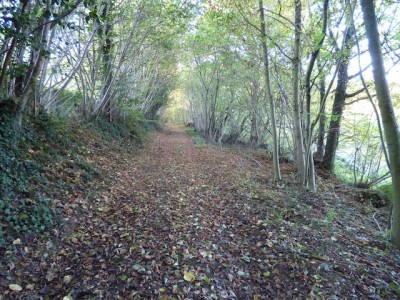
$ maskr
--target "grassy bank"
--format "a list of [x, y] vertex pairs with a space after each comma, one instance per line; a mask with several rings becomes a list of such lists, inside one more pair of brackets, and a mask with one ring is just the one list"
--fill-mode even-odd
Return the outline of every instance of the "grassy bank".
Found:
[[123, 151], [133, 151], [142, 145], [145, 140], [149, 130], [156, 127], [156, 123], [142, 122], [117, 123], [113, 124], [101, 119], [80, 123], [74, 122], [55, 114], [42, 113], [35, 118], [29, 117], [24, 120], [21, 133], [16, 146], [13, 128], [14, 121], [9, 114], [3, 114], [0, 119], [0, 246], [0, 250], [5, 250], [22, 236], [49, 235], [52, 229], [60, 227], [65, 222], [64, 211], [69, 208], [70, 204], [80, 199], [90, 199], [96, 190], [104, 188], [108, 183], [102, 177], [102, 171], [96, 160], [97, 153], [111, 148]]

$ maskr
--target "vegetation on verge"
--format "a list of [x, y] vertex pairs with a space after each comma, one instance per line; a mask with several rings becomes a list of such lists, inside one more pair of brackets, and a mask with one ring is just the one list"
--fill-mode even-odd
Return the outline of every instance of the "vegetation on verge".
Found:
[[75, 200], [77, 194], [82, 193], [88, 197], [96, 190], [102, 188], [103, 184], [96, 186], [94, 181], [101, 178], [101, 171], [92, 153], [97, 148], [109, 147], [114, 144], [113, 150], [133, 151], [142, 145], [145, 140], [147, 131], [156, 126], [155, 122], [147, 122], [142, 119], [136, 121], [130, 120], [129, 124], [117, 123], [111, 124], [104, 120], [100, 119], [80, 124], [73, 124], [68, 120], [58, 115], [42, 112], [36, 118], [27, 117], [24, 121], [18, 149], [11, 147], [13, 137], [12, 132], [13, 118], [3, 118], [1, 122], [0, 139], [1, 143], [0, 162], [0, 245], [2, 249], [24, 234], [49, 234], [50, 229], [62, 226], [65, 221], [63, 216], [64, 206]]

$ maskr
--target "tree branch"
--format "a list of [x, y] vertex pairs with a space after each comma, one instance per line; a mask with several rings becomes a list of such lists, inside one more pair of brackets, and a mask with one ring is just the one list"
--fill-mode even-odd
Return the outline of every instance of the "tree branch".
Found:
[[[349, 93], [347, 93], [345, 94], [345, 98], [351, 98], [365, 91], [366, 88], [364, 87], [352, 93], [347, 94]], [[368, 85], [367, 86], [368, 88]]]
[[79, 6], [79, 4], [83, 1], [81, 0], [77, 0], [77, 2], [73, 5], [71, 9], [67, 10], [60, 15], [58, 17], [51, 20], [45, 22], [39, 25], [31, 31], [28, 35], [30, 35], [44, 26], [48, 24], [49, 24], [53, 23], [51, 27], [52, 29], [55, 25], [54, 23], [66, 17], [76, 10], [75, 9]]

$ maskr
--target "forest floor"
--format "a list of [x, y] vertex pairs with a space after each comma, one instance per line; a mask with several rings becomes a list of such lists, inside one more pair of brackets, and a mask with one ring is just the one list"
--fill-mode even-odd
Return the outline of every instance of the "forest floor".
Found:
[[7, 264], [2, 260], [0, 282], [1, 299], [271, 299], [396, 299], [400, 294], [400, 256], [398, 250], [391, 248], [383, 228], [386, 210], [373, 209], [368, 203], [360, 203], [351, 198], [345, 186], [318, 176], [319, 192], [299, 191], [294, 183], [292, 166], [286, 162], [282, 164], [283, 181], [279, 182], [273, 180], [271, 161], [260, 151], [244, 151], [194, 144], [192, 139], [181, 127], [171, 126], [162, 131], [154, 133], [150, 141], [135, 154], [100, 147], [88, 157], [100, 165], [108, 182], [108, 189], [100, 189], [90, 197], [83, 190], [76, 193], [63, 206], [64, 214], [70, 220], [61, 230], [55, 230], [51, 241], [27, 237], [16, 240]]

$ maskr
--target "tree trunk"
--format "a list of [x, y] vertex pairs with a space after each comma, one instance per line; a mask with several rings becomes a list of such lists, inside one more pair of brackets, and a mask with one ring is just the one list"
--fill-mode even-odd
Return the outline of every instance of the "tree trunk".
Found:
[[208, 124], [209, 126], [207, 130], [207, 141], [210, 141], [215, 142], [216, 118], [216, 112], [218, 101], [219, 92], [220, 88], [220, 84], [221, 80], [219, 76], [219, 72], [218, 71], [214, 74], [216, 74], [216, 79], [214, 95], [212, 95], [211, 103], [209, 109], [210, 109], [209, 120]]
[[299, 79], [300, 81], [300, 55], [301, 33], [301, 0], [295, 0], [295, 32], [294, 51], [292, 61], [292, 76], [293, 98], [292, 102], [293, 110], [294, 144], [295, 148], [295, 159], [297, 170], [297, 179], [300, 184], [304, 186], [306, 178], [305, 161], [304, 144], [303, 137], [302, 120], [300, 110]]
[[112, 121], [111, 110], [111, 92], [110, 90], [113, 79], [112, 66], [112, 56], [111, 52], [112, 48], [111, 31], [112, 30], [111, 25], [109, 13], [110, 14], [112, 10], [112, 1], [107, 1], [109, 2], [105, 3], [102, 12], [102, 17], [105, 23], [101, 28], [99, 32], [102, 43], [101, 48], [102, 55], [103, 73], [103, 84], [101, 96], [102, 96], [103, 106], [101, 110], [102, 114], [111, 122]]
[[7, 71], [8, 67], [11, 63], [14, 51], [17, 44], [17, 37], [13, 37], [11, 43], [10, 47], [8, 50], [4, 60], [0, 75], [0, 90], [2, 89], [5, 82]]
[[258, 143], [257, 123], [257, 117], [254, 112], [252, 112], [251, 119], [250, 139], [250, 143], [251, 147], [257, 147]]
[[[35, 97], [35, 100], [33, 104], [33, 113], [35, 117], [38, 116], [41, 106], [42, 108], [44, 93], [45, 85], [45, 81], [47, 76], [49, 64], [49, 57], [45, 57], [42, 68], [39, 83], [39, 88], [38, 93], [39, 97]], [[55, 35], [55, 29], [50, 32], [49, 38], [47, 42], [46, 49], [49, 54], [51, 50], [51, 48], [52, 42]]]
[[351, 49], [354, 45], [353, 32], [352, 27], [349, 25], [346, 29], [345, 37], [343, 42], [345, 46], [344, 49], [344, 56], [339, 63], [337, 84], [334, 97], [334, 101], [331, 114], [331, 118], [326, 142], [325, 151], [322, 162], [321, 167], [329, 171], [333, 171], [334, 162], [339, 140], [341, 122], [346, 98], [346, 91], [348, 83], [348, 70], [349, 60], [351, 53]]
[[305, 186], [309, 186], [312, 190], [316, 190], [315, 181], [315, 173], [312, 149], [313, 143], [312, 139], [313, 133], [313, 129], [311, 123], [311, 105], [312, 99], [311, 95], [312, 89], [311, 76], [316, 62], [319, 55], [321, 46], [322, 46], [325, 39], [327, 27], [328, 12], [328, 8], [329, 0], [324, 0], [323, 13], [322, 38], [318, 42], [311, 54], [311, 56], [306, 73], [304, 85], [305, 85], [306, 101], [306, 109], [305, 136], [306, 144], [305, 142], [306, 179]]
[[[36, 51], [35, 50], [36, 54], [32, 54], [32, 60], [31, 69], [27, 76], [23, 91], [21, 96], [21, 100], [16, 114], [15, 127], [14, 125], [15, 131], [14, 146], [16, 147], [18, 143], [20, 133], [22, 125], [22, 122], [26, 107], [34, 91], [35, 85], [39, 76], [41, 70], [45, 59], [45, 49], [41, 48]], [[41, 40], [41, 45], [45, 45], [48, 37], [51, 25], [50, 22], [43, 27], [40, 38]]]
[[391, 220], [391, 238], [393, 243], [400, 248], [400, 136], [399, 129], [393, 107], [388, 84], [386, 78], [385, 71], [376, 18], [373, 0], [361, 0], [361, 5], [363, 13], [364, 23], [369, 44], [369, 50], [372, 61], [374, 81], [384, 130], [385, 138], [388, 148], [393, 191], [393, 204]]
[[321, 107], [319, 125], [318, 129], [317, 146], [317, 150], [315, 154], [315, 159], [320, 160], [322, 160], [324, 153], [324, 149], [325, 129], [325, 125], [326, 119], [325, 112], [326, 112], [324, 100], [326, 91], [326, 84], [325, 80], [326, 80], [325, 76], [321, 71], [321, 66], [318, 66], [321, 75], [320, 76], [320, 84], [319, 89], [320, 99], [320, 103]]
[[[18, 40], [18, 34], [21, 30], [22, 24], [20, 24], [17, 20], [15, 23], [16, 33], [12, 39], [11, 42], [10, 46], [6, 54], [5, 59], [2, 66], [0, 74], [0, 90], [2, 89], [5, 82], [7, 72], [8, 68], [12, 61], [12, 59]], [[21, 13], [26, 13], [27, 10], [29, 6], [29, 0], [23, 0], [25, 1], [21, 1]]]
[[270, 124], [272, 136], [272, 142], [274, 173], [276, 179], [280, 180], [281, 178], [279, 162], [279, 158], [277, 130], [277, 126], [275, 114], [275, 103], [271, 89], [270, 77], [269, 64], [268, 49], [266, 41], [266, 31], [264, 9], [263, 0], [259, 0], [260, 17], [261, 27], [261, 40], [263, 51], [264, 57], [264, 74], [266, 85], [266, 92], [269, 102], [270, 110], [269, 108], [270, 116]]
[[2, 46], [0, 48], [0, 62], [3, 61], [4, 57], [4, 53], [5, 55], [9, 46], [9, 44], [12, 39], [13, 38], [4, 38], [4, 40]]
[[[24, 86], [24, 81], [26, 74], [21, 73], [23, 72], [18, 72], [15, 78], [14, 79], [14, 84], [13, 91], [14, 89], [14, 94], [17, 98], [21, 97]], [[16, 57], [14, 60], [16, 65], [21, 67], [21, 69], [23, 68], [25, 53], [26, 47], [25, 42], [21, 42], [16, 51]], [[31, 51], [34, 52], [34, 50]]]

